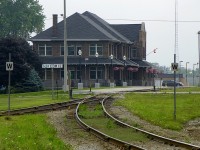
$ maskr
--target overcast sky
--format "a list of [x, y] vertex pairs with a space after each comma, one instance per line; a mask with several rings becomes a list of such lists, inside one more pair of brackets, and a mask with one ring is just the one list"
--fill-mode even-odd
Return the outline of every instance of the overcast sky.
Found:
[[[163, 66], [170, 66], [173, 61], [175, 45], [175, 0], [109, 0], [66, 0], [67, 5], [66, 7], [67, 17], [75, 13], [75, 12], [82, 13], [86, 11], [89, 11], [97, 15], [109, 23], [116, 24], [134, 24], [138, 23], [145, 22], [146, 29], [147, 35], [147, 54], [151, 52], [153, 49], [158, 48], [156, 54], [152, 53], [147, 56], [147, 61], [152, 62], [156, 62]], [[178, 21], [187, 21], [185, 22], [178, 22], [178, 41], [177, 62], [182, 61], [181, 66], [184, 67], [186, 66], [186, 62], [190, 62], [188, 63], [189, 68], [193, 68], [193, 64], [195, 64], [199, 61], [198, 44], [198, 31], [200, 31], [200, 0], [177, 0]], [[43, 6], [44, 10], [44, 14], [46, 17], [45, 25], [45, 29], [49, 28], [52, 24], [52, 14], [63, 14], [64, 6], [63, 7], [64, 0], [39, 0], [39, 3]], [[61, 21], [62, 17], [58, 20]]]

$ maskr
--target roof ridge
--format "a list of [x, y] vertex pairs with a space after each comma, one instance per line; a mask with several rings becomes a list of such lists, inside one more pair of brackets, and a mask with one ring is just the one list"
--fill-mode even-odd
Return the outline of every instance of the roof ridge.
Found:
[[84, 15], [80, 14], [79, 13], [80, 16], [93, 26], [102, 33], [113, 40], [120, 41], [112, 35], [100, 26], [97, 24], [92, 20], [88, 17]]
[[[108, 23], [104, 20], [95, 14], [92, 13], [88, 11], [87, 11], [82, 14], [82, 15], [86, 16], [86, 14], [88, 18], [88, 15], [87, 14], [91, 15], [96, 19], [103, 25], [112, 32], [118, 36], [125, 41], [129, 43], [131, 43], [131, 41], [116, 30], [111, 27], [109, 23]], [[89, 17], [91, 20], [93, 19]]]

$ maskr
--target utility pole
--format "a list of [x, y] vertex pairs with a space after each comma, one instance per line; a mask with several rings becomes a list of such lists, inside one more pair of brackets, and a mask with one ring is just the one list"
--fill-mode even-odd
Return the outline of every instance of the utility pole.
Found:
[[199, 80], [198, 85], [200, 88], [200, 30], [198, 33], [198, 42], [199, 56], [199, 67], [198, 74]]
[[[174, 64], [176, 64], [176, 55], [178, 44], [178, 31], [177, 16], [178, 16], [177, 11], [177, 0], [175, 0], [175, 39], [174, 54]], [[176, 83], [175, 85], [176, 81], [176, 70], [174, 70], [174, 119], [176, 122]]]
[[64, 92], [66, 92], [68, 88], [67, 83], [68, 79], [67, 66], [67, 57], [68, 53], [67, 49], [68, 51], [67, 44], [67, 30], [66, 15], [66, 0], [64, 0], [64, 87], [63, 88]]

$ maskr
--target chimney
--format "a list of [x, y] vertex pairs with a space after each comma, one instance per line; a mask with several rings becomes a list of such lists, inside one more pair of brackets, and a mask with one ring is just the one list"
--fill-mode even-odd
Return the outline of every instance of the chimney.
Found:
[[53, 37], [57, 37], [57, 27], [58, 19], [58, 15], [57, 14], [53, 14], [53, 28], [52, 35]]

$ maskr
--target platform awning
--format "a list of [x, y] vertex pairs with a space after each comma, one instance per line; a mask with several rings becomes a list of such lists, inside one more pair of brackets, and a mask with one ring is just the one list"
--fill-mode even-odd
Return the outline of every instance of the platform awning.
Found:
[[[68, 65], [97, 65], [95, 64], [102, 65], [111, 65], [111, 64], [115, 66], [124, 66], [124, 61], [114, 58], [111, 62], [111, 59], [109, 58], [101, 57], [95, 58], [97, 57], [78, 58], [80, 57], [68, 57], [67, 60]], [[62, 56], [47, 56], [45, 57], [40, 57], [41, 60], [43, 64], [64, 64], [64, 57]], [[126, 66], [130, 66], [137, 67], [140, 66], [134, 62], [130, 60], [126, 60], [125, 63]]]
[[144, 60], [132, 59], [131, 60], [139, 65], [139, 67], [148, 68], [148, 67], [152, 67], [151, 63], [148, 62]]

